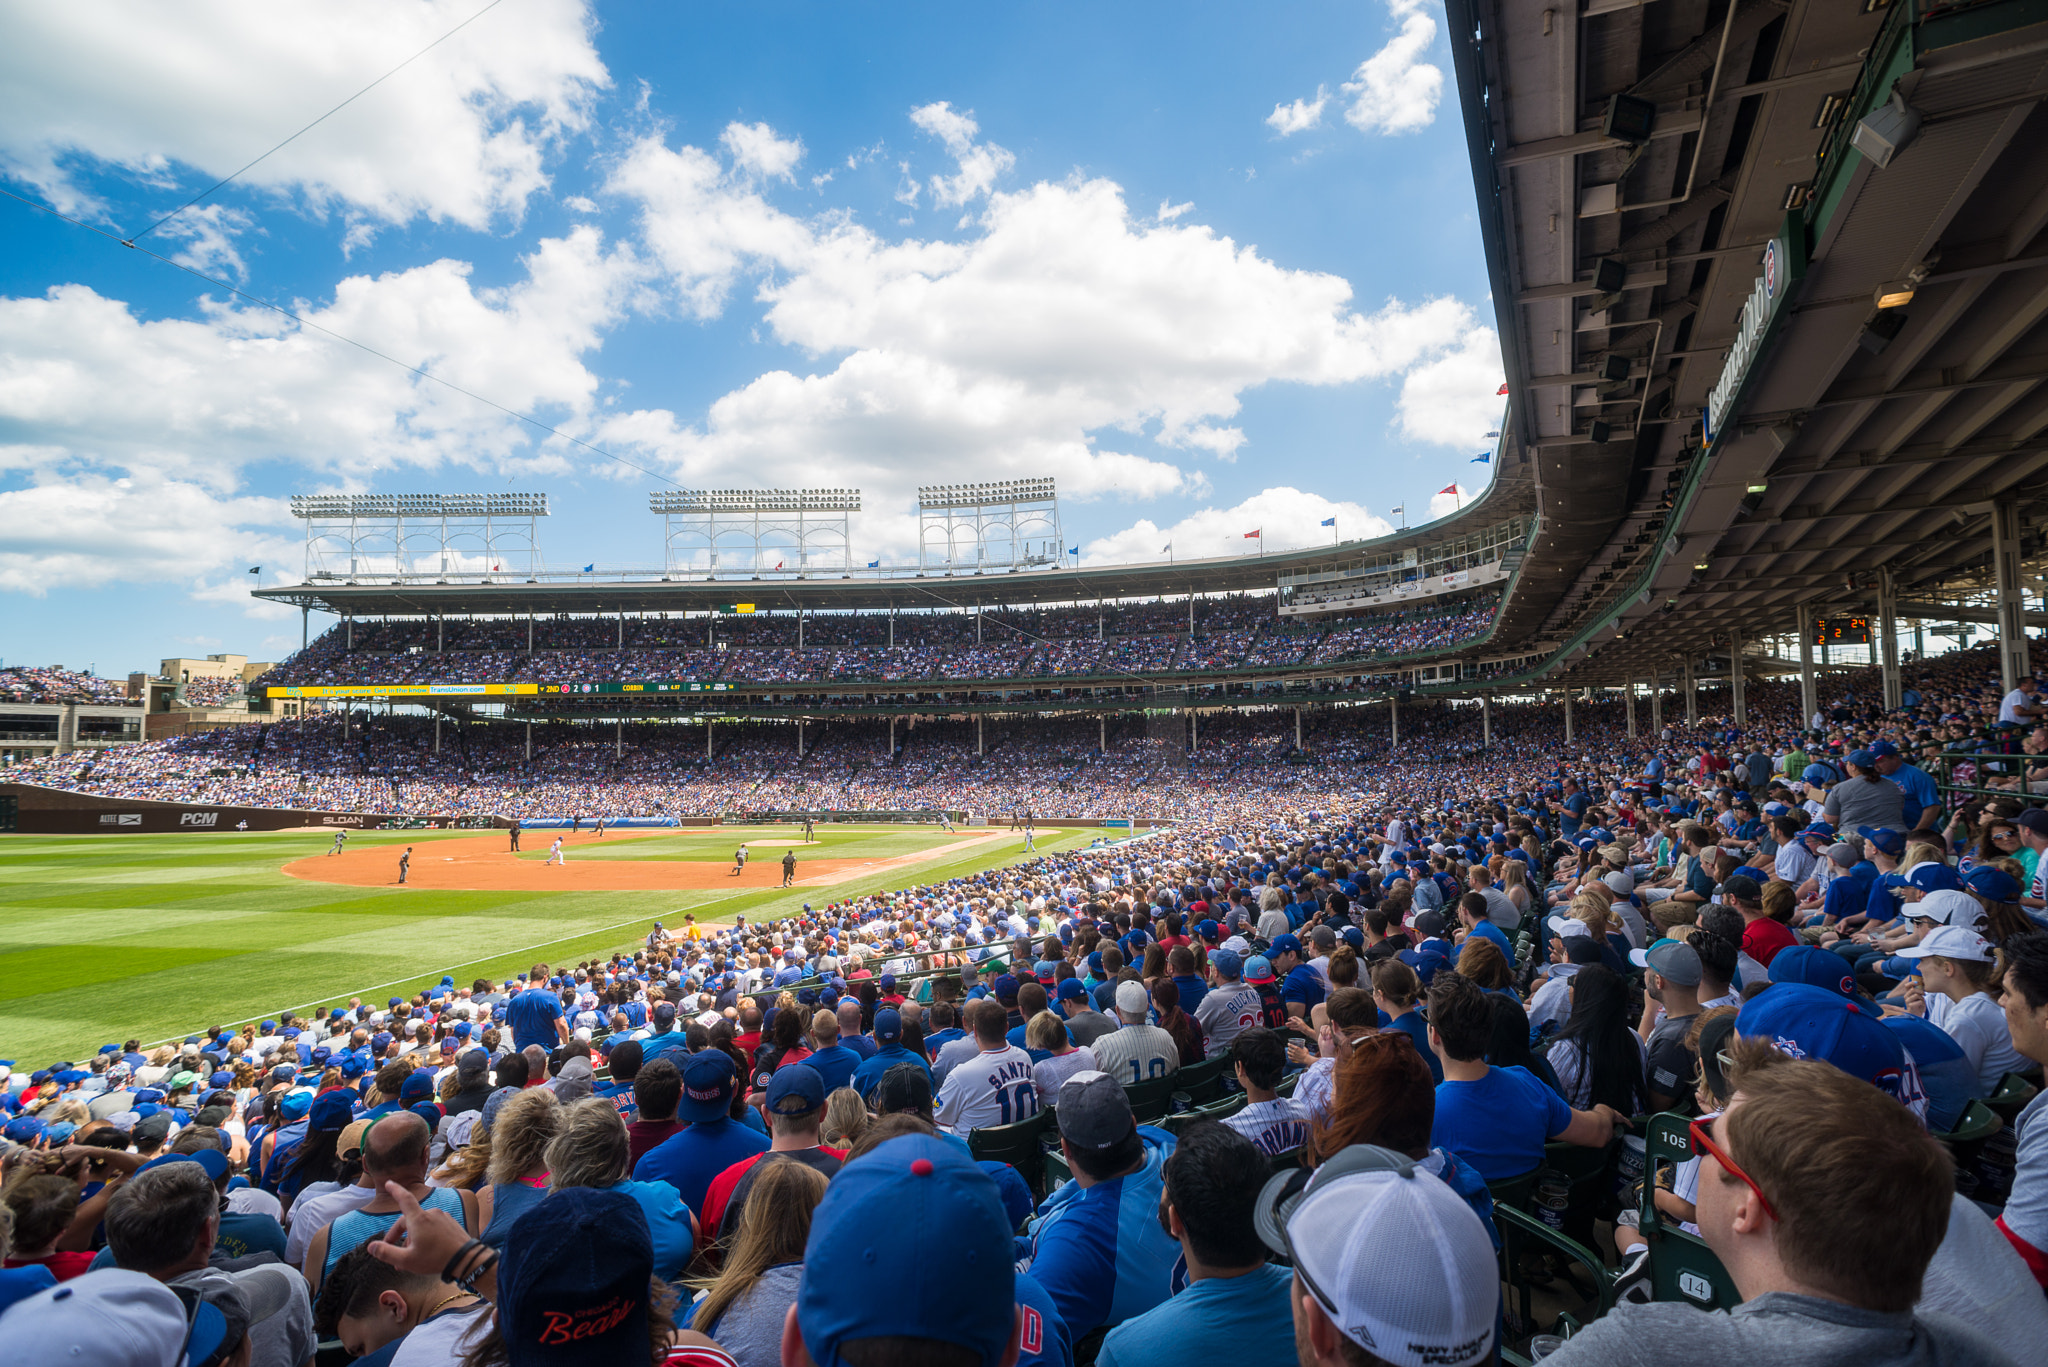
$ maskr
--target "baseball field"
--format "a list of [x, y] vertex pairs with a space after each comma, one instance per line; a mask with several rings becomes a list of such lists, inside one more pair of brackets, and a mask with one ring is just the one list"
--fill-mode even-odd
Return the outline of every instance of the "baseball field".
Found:
[[[606, 834], [525, 831], [520, 854], [508, 852], [506, 832], [353, 832], [338, 856], [330, 832], [0, 837], [0, 1056], [30, 1067], [86, 1056], [108, 1042], [170, 1040], [201, 1030], [351, 999], [403, 995], [452, 973], [459, 981], [603, 955], [641, 943], [652, 922], [767, 920], [859, 893], [959, 877], [1026, 859], [1021, 836], [989, 829], [826, 824], [804, 845], [800, 826], [727, 827]], [[1039, 851], [1083, 847], [1104, 831], [1041, 831]], [[798, 859], [793, 887], [783, 889], [782, 857], [791, 848]], [[731, 875], [736, 847], [744, 840], [751, 851], [744, 875]], [[397, 884], [400, 853], [413, 849], [406, 884]], [[547, 863], [556, 835], [565, 835], [562, 864]]]

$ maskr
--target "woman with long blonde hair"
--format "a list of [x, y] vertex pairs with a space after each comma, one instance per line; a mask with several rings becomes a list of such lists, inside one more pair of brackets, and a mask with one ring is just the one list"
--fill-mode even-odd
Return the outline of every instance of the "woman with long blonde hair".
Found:
[[793, 1161], [769, 1159], [759, 1166], [719, 1277], [691, 1284], [707, 1293], [692, 1313], [691, 1326], [715, 1339], [741, 1367], [781, 1367], [780, 1344], [789, 1309], [796, 1301], [813, 1212], [826, 1191], [827, 1177], [812, 1167]]

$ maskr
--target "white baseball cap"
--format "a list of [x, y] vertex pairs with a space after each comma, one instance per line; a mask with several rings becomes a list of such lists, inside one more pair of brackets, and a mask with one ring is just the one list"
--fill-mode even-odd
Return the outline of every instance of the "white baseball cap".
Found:
[[1560, 914], [1549, 917], [1546, 924], [1562, 938], [1569, 938], [1575, 936], [1590, 936], [1590, 930], [1584, 922], [1572, 917]]
[[1490, 1235], [1462, 1196], [1405, 1155], [1378, 1146], [1357, 1145], [1341, 1150], [1311, 1175], [1295, 1170], [1275, 1174], [1264, 1186], [1254, 1206], [1254, 1225], [1264, 1244], [1287, 1259], [1318, 1304], [1344, 1336], [1394, 1367], [1466, 1367], [1492, 1358], [1499, 1305], [1497, 1265]]
[[86, 1273], [18, 1301], [8, 1310], [10, 1361], [22, 1367], [76, 1367], [83, 1362], [98, 1367], [177, 1367], [183, 1358], [187, 1329], [185, 1309], [176, 1292], [153, 1278], [137, 1272], [109, 1268]]
[[1917, 945], [1903, 947], [1897, 951], [1901, 957], [1917, 959], [1934, 956], [1961, 961], [1994, 962], [1994, 947], [1977, 931], [1967, 926], [1956, 924], [1936, 925]]
[[1924, 919], [1958, 927], [1973, 927], [1982, 923], [1986, 917], [1982, 904], [1970, 893], [1956, 889], [1938, 889], [1927, 893], [1917, 902], [1907, 904], [1901, 909], [1909, 919]]
[[1149, 1007], [1149, 998], [1143, 983], [1134, 981], [1124, 981], [1117, 986], [1114, 996], [1115, 1005], [1120, 1014], [1133, 1015], [1148, 1011]]

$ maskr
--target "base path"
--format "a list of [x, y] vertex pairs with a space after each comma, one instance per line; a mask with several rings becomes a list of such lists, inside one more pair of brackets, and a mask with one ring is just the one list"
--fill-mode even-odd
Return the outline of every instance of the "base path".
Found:
[[[596, 835], [564, 836], [565, 864], [554, 865], [508, 853], [504, 833], [472, 838], [427, 841], [415, 847], [406, 888], [523, 892], [546, 891], [640, 891], [780, 888], [783, 879], [779, 857], [750, 858], [742, 876], [732, 876], [730, 858], [708, 860], [578, 861], [576, 848], [597, 842]], [[397, 887], [399, 847], [388, 845], [306, 857], [283, 865], [282, 872], [298, 879], [359, 887]], [[1001, 834], [990, 833], [903, 856], [880, 859], [800, 859], [795, 886], [818, 887], [906, 868], [1001, 842]], [[609, 849], [623, 841], [674, 832], [664, 830], [643, 832], [617, 831], [604, 836]], [[535, 840], [522, 854], [546, 853], [553, 835], [544, 842]]]

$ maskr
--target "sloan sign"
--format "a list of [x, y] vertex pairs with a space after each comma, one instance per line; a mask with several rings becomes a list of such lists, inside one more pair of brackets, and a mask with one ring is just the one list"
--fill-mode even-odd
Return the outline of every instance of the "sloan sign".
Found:
[[1789, 296], [1806, 271], [1805, 226], [1796, 213], [1788, 216], [1777, 237], [1766, 243], [1756, 279], [1739, 317], [1737, 329], [1718, 379], [1706, 398], [1702, 416], [1704, 444], [1710, 449], [1724, 432], [1727, 418], [1746, 387], [1754, 363], [1774, 331]]

